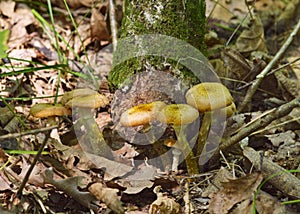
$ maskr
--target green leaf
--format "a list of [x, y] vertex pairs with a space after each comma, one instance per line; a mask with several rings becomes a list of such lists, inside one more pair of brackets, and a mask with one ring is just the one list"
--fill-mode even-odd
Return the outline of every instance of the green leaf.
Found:
[[10, 31], [8, 29], [4, 29], [6, 30], [0, 31], [0, 59], [7, 57], [6, 49], [7, 51], [8, 49], [7, 43]]

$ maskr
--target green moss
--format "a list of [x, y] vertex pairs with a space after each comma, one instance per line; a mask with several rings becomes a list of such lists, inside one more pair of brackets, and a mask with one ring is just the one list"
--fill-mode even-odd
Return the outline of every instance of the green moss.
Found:
[[[126, 0], [125, 5], [125, 13], [122, 24], [122, 29], [120, 34], [120, 38], [126, 38], [130, 36], [148, 34], [159, 34], [171, 36], [189, 43], [203, 52], [206, 53], [206, 49], [204, 43], [205, 27], [206, 23], [205, 16], [205, 0], [188, 0], [184, 1], [180, 0], [163, 0], [159, 1], [147, 0]], [[109, 82], [111, 87], [114, 88], [119, 87], [134, 74], [141, 72], [145, 70], [145, 64], [150, 65], [161, 70], [167, 70], [165, 58], [157, 56], [144, 56], [128, 59], [127, 61], [116, 64], [121, 61], [119, 59], [128, 54], [126, 48], [118, 46], [116, 52], [114, 53], [113, 68], [109, 75]], [[172, 60], [167, 60], [171, 64], [167, 66], [173, 72], [188, 82], [195, 81], [195, 78], [191, 71], [185, 68], [180, 68], [180, 74], [178, 74], [178, 63], [175, 58]], [[176, 51], [185, 50], [187, 49], [178, 47], [172, 50], [172, 44], [162, 46], [161, 48], [170, 48], [170, 51]], [[142, 47], [147, 47], [153, 45], [152, 43], [147, 44], [147, 41], [143, 41]], [[161, 50], [157, 50], [158, 53], [167, 51]], [[142, 50], [134, 50], [138, 52]], [[182, 53], [178, 53], [179, 57]]]

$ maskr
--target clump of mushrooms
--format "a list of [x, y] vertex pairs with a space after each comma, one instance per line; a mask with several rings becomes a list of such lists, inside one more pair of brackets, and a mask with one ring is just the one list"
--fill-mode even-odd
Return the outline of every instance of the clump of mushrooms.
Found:
[[[215, 110], [217, 112], [221, 115], [230, 116], [235, 112], [236, 108], [231, 95], [228, 89], [220, 83], [214, 82], [205, 82], [194, 86], [188, 90], [185, 96], [187, 104], [173, 104], [167, 105], [160, 101], [158, 101], [133, 107], [125, 111], [121, 116], [120, 123], [124, 126], [138, 126], [147, 124], [154, 120], [157, 120], [161, 122], [172, 126], [177, 137], [176, 141], [172, 140], [168, 141], [166, 145], [173, 148], [172, 152], [173, 156], [172, 170], [177, 172], [180, 155], [183, 154], [186, 162], [188, 173], [191, 175], [199, 173], [197, 157], [201, 154], [206, 142], [211, 123], [211, 117]], [[197, 149], [195, 156], [190, 147], [186, 134], [186, 127], [193, 122], [199, 117], [199, 113], [203, 114], [202, 124], [201, 125], [198, 136]], [[192, 138], [194, 140], [196, 136]]]

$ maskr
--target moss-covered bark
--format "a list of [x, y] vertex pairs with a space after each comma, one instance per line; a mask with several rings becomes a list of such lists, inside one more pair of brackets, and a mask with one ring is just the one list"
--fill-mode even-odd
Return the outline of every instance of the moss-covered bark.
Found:
[[[204, 42], [205, 28], [206, 23], [205, 14], [205, 0], [130, 0], [125, 0], [125, 11], [120, 35], [120, 39], [126, 38], [132, 36], [147, 34], [159, 34], [171, 36], [184, 41], [194, 46], [202, 52], [206, 51]], [[156, 56], [143, 56], [129, 59], [124, 62], [116, 64], [114, 59], [113, 68], [109, 75], [109, 83], [112, 88], [119, 88], [124, 81], [135, 74], [145, 70], [145, 65], [153, 67], [158, 70], [166, 70], [166, 60], [164, 57]], [[190, 71], [182, 67], [179, 68], [181, 74], [178, 75], [189, 82], [197, 81], [196, 79]], [[113, 58], [117, 59], [127, 54], [126, 52], [126, 48], [118, 46]], [[170, 73], [174, 73], [171, 68], [178, 66], [178, 62], [167, 59], [168, 69]], [[152, 44], [143, 44], [147, 46]]]

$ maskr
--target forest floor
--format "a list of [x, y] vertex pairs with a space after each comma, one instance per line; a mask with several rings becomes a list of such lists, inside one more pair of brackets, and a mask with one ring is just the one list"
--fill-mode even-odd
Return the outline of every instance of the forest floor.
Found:
[[[137, 146], [122, 138], [116, 130], [111, 105], [117, 94], [109, 88], [108, 75], [112, 66], [113, 52], [108, 15], [108, 2], [93, 4], [91, 0], [67, 0], [69, 7], [65, 6], [64, 1], [18, 1], [0, 1], [0, 114], [0, 189], [1, 213], [125, 213], [129, 214], [158, 213], [300, 213], [300, 33], [295, 30], [300, 27], [300, 0], [217, 1], [207, 0], [207, 44], [210, 62], [221, 81], [230, 91], [238, 111], [227, 120], [225, 130], [222, 134], [222, 145], [214, 160], [201, 167], [201, 173], [189, 176], [183, 160], [177, 172], [167, 171], [165, 160], [172, 161], [172, 148], [161, 145], [168, 155], [164, 156], [156, 155], [157, 159], [152, 160], [152, 145]], [[120, 28], [123, 12], [123, 1], [116, 1], [115, 17]], [[42, 116], [36, 113], [37, 106], [41, 108], [55, 107], [47, 111], [54, 115]], [[147, 132], [149, 127], [142, 127], [138, 132]], [[80, 94], [78, 88], [86, 90]], [[41, 107], [40, 103], [50, 103]]]

